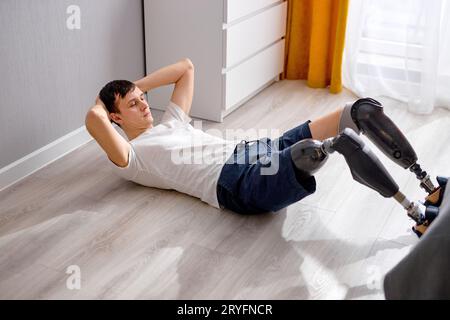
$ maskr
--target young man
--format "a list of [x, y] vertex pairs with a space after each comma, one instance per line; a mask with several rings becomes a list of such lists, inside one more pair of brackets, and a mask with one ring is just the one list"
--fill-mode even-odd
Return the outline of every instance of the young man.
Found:
[[[262, 139], [253, 144], [247, 142], [237, 146], [234, 142], [215, 137], [193, 127], [189, 116], [194, 92], [194, 66], [188, 58], [174, 64], [163, 68], [134, 83], [126, 81], [112, 81], [101, 90], [95, 106], [91, 108], [86, 117], [86, 127], [105, 152], [113, 169], [124, 178], [142, 185], [164, 189], [172, 189], [194, 196], [217, 208], [226, 208], [242, 214], [253, 214], [279, 210], [315, 192], [316, 184], [312, 174], [319, 168], [307, 168], [309, 162], [304, 159], [316, 156], [302, 154], [303, 150], [293, 147], [305, 139], [323, 140], [335, 136], [345, 127], [358, 128], [351, 118], [349, 106], [341, 108], [313, 122], [309, 121], [285, 133], [277, 140]], [[152, 89], [169, 84], [176, 84], [166, 111], [159, 125], [153, 127], [153, 118], [144, 94]], [[269, 168], [276, 158], [277, 170], [270, 174], [262, 174], [262, 170]], [[118, 124], [128, 137], [128, 142], [115, 130], [111, 122]], [[207, 155], [208, 161], [188, 161], [200, 152], [201, 158]]]

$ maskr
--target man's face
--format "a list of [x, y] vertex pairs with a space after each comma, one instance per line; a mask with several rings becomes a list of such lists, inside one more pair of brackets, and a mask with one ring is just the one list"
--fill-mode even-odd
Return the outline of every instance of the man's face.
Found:
[[122, 126], [122, 127], [132, 129], [147, 129], [152, 127], [153, 123], [153, 118], [148, 104], [143, 93], [137, 86], [134, 91], [130, 91], [124, 98], [117, 96], [116, 104], [120, 110], [120, 114], [116, 113], [111, 113], [111, 117], [114, 121]]

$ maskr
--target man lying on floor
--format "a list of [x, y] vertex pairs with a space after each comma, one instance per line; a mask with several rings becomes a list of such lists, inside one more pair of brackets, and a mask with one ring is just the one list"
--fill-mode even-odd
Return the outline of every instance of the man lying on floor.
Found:
[[[291, 129], [275, 140], [265, 138], [252, 143], [238, 144], [206, 133], [193, 127], [189, 116], [194, 92], [194, 66], [188, 58], [177, 63], [163, 68], [134, 83], [123, 80], [110, 82], [101, 91], [94, 107], [90, 109], [86, 117], [86, 128], [106, 153], [115, 171], [124, 178], [142, 185], [164, 189], [172, 189], [198, 198], [216, 208], [226, 208], [241, 214], [253, 214], [280, 210], [315, 192], [316, 186], [313, 174], [318, 167], [308, 168], [308, 161], [304, 156], [315, 158], [315, 155], [305, 155], [302, 149], [296, 147], [301, 140], [312, 139], [320, 141], [333, 137], [347, 127], [359, 132], [358, 126], [352, 118], [353, 104], [347, 104], [313, 122], [309, 121]], [[175, 84], [172, 96], [160, 124], [153, 126], [153, 118], [144, 94], [157, 87]], [[207, 151], [208, 161], [179, 161], [179, 154], [191, 155], [191, 151], [203, 153]], [[113, 128], [111, 121], [119, 125], [128, 138], [128, 142]], [[368, 99], [365, 103], [380, 107], [375, 100]], [[270, 173], [270, 168], [277, 169]]]

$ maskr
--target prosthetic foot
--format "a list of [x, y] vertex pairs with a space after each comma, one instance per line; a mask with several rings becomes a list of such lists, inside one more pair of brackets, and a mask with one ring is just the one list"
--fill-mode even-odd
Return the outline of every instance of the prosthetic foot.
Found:
[[411, 228], [419, 238], [426, 232], [428, 228], [431, 224], [436, 218], [439, 214], [439, 208], [443, 200], [443, 194], [444, 196], [446, 186], [448, 182], [448, 178], [440, 177], [438, 175], [437, 179], [439, 186], [439, 193], [438, 191], [439, 196], [437, 199], [427, 200], [424, 204], [425, 208], [425, 215], [423, 220]]

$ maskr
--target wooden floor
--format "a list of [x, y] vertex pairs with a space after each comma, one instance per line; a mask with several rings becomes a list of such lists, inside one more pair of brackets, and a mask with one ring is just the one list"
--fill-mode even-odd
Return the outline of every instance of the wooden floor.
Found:
[[[418, 241], [410, 230], [412, 223], [399, 205], [354, 182], [342, 156], [334, 155], [317, 175], [318, 190], [314, 195], [275, 214], [245, 217], [226, 211], [219, 211], [187, 195], [143, 187], [121, 180], [109, 171], [106, 158], [95, 143], [91, 142], [0, 193], [0, 299], [383, 299], [382, 278]], [[223, 124], [203, 123], [203, 129], [260, 129], [285, 131], [309, 119], [314, 119], [355, 98], [348, 92], [333, 96], [326, 90], [307, 89], [303, 81], [282, 81], [272, 85], [227, 118]], [[450, 112], [438, 109], [432, 116], [416, 116], [406, 112], [403, 106], [385, 109], [405, 133], [416, 149], [422, 166], [432, 175], [449, 175]], [[406, 195], [416, 200], [424, 197], [413, 175], [392, 163], [375, 149]], [[74, 277], [66, 272], [73, 264], [81, 270], [81, 289], [69, 290], [67, 286]]]

